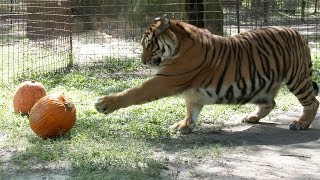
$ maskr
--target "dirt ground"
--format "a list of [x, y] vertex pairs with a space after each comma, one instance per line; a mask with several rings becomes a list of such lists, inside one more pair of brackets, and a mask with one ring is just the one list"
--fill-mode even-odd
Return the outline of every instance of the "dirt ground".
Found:
[[[288, 130], [288, 125], [291, 120], [299, 117], [299, 112], [275, 112], [257, 124], [241, 124], [238, 119], [225, 122], [213, 123], [204, 121], [193, 133], [185, 135], [179, 135], [164, 141], [162, 149], [155, 153], [155, 158], [161, 160], [166, 159], [167, 163], [167, 167], [161, 172], [161, 179], [265, 179], [320, 179], [320, 112], [317, 116], [310, 129], [303, 131], [294, 131]], [[69, 179], [67, 175], [49, 172], [42, 173], [31, 173], [27, 175], [18, 175], [13, 179]], [[209, 145], [220, 144], [222, 146], [211, 152], [206, 152], [198, 157], [194, 155], [189, 156], [191, 151], [184, 153], [184, 148], [194, 147], [194, 145], [206, 147]], [[10, 153], [6, 154], [2, 153], [0, 157], [2, 165], [9, 165], [10, 161]], [[0, 139], [4, 139], [6, 135], [2, 134]]]
[[288, 130], [288, 124], [293, 120], [299, 118], [300, 112], [273, 112], [271, 116], [264, 119], [258, 124], [241, 124], [238, 120], [223, 124], [221, 131], [212, 132], [213, 126], [205, 123], [195, 132], [178, 139], [188, 143], [197, 142], [199, 145], [219, 142], [223, 144], [221, 156], [214, 158], [203, 158], [199, 160], [186, 158], [184, 164], [174, 164], [170, 165], [166, 173], [171, 173], [174, 179], [269, 179], [320, 179], [320, 114], [319, 112], [310, 129], [303, 131], [298, 131]]

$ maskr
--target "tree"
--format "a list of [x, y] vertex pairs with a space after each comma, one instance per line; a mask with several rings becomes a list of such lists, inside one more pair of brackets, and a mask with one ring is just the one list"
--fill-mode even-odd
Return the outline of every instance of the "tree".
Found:
[[201, 28], [207, 27], [212, 33], [219, 35], [223, 35], [223, 13], [220, 2], [219, 0], [206, 0], [206, 3], [202, 0], [186, 0], [185, 3], [185, 7], [187, 14], [189, 23]]
[[187, 14], [189, 23], [201, 28], [204, 28], [204, 23], [205, 25], [204, 18], [204, 7], [203, 0], [186, 0], [185, 3], [185, 7]]
[[301, 2], [301, 22], [304, 22], [305, 20], [305, 14], [306, 2], [307, 1], [303, 0]]
[[[262, 17], [263, 18], [263, 22], [266, 26], [268, 23], [270, 11], [270, 8], [277, 2], [274, 0], [251, 0], [251, 8], [253, 15], [254, 16], [256, 21]], [[289, 7], [291, 7], [290, 5]]]
[[222, 5], [220, 2], [220, 0], [206, 0], [205, 12], [205, 16], [206, 22], [205, 20], [206, 25], [205, 25], [207, 29], [208, 29], [214, 34], [223, 36], [224, 33], [223, 32], [224, 17]]
[[314, 10], [313, 14], [316, 14], [317, 13], [318, 5], [318, 0], [314, 0]]

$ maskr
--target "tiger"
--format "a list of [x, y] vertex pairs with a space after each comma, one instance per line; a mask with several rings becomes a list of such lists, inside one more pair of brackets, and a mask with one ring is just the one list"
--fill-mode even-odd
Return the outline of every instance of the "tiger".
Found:
[[294, 29], [283, 27], [262, 27], [229, 37], [225, 37], [213, 34], [209, 30], [197, 27], [179, 20], [170, 19], [165, 16], [154, 19], [143, 33], [141, 41], [142, 51], [141, 58], [142, 64], [149, 66], [156, 70], [152, 77], [138, 86], [130, 88], [121, 92], [115, 93], [98, 98], [95, 104], [97, 111], [106, 114], [112, 113], [113, 111], [133, 105], [143, 104], [166, 97], [179, 95], [185, 99], [186, 115], [184, 119], [173, 124], [171, 128], [182, 133], [188, 133], [194, 131], [200, 112], [204, 105], [217, 104], [245, 104], [250, 103], [256, 105], [256, 109], [241, 120], [245, 123], [256, 123], [269, 114], [276, 104], [274, 99], [283, 83], [298, 99], [303, 108], [302, 116], [288, 125], [290, 130], [307, 130], [317, 114], [319, 102], [316, 98], [319, 88], [316, 82], [312, 80], [312, 65], [310, 51], [307, 40]]

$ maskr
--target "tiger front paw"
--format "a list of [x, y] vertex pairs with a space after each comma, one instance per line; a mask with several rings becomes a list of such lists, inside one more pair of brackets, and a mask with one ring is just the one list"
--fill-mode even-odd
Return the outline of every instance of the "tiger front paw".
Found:
[[258, 123], [260, 119], [258, 116], [250, 115], [249, 115], [245, 117], [240, 121], [243, 123], [252, 123], [250, 124]]
[[174, 124], [171, 126], [169, 127], [172, 129], [178, 131], [183, 134], [186, 134], [192, 132], [193, 128], [194, 130], [195, 124], [192, 120], [191, 120], [187, 118], [183, 120]]
[[120, 108], [120, 103], [118, 97], [111, 95], [107, 96], [105, 96], [101, 97], [97, 100], [95, 104], [95, 108], [96, 108], [98, 112], [106, 114], [112, 113], [114, 111]]

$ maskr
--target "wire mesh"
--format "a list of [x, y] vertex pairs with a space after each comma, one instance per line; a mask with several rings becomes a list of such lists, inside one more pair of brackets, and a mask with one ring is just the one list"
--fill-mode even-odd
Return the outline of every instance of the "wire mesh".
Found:
[[[142, 32], [150, 21], [156, 17], [165, 14], [172, 18], [190, 22], [208, 29], [213, 33], [227, 36], [231, 36], [244, 31], [264, 26], [284, 26], [291, 27], [298, 30], [307, 37], [314, 52], [317, 51], [319, 44], [319, 14], [317, 10], [319, 5], [314, 1], [282, 0], [184, 0], [165, 0], [161, 1], [151, 0], [122, 0], [118, 1], [107, 0], [103, 1], [93, 1], [89, 4], [74, 3], [72, 7], [73, 17], [73, 50], [76, 63], [90, 63], [98, 61], [101, 63], [113, 63], [122, 58], [132, 59], [139, 58], [139, 54], [140, 48], [139, 43]], [[189, 17], [196, 16], [191, 20]], [[304, 2], [304, 8], [302, 2]]]
[[1, 58], [0, 65], [0, 78], [2, 83], [9, 82], [19, 79], [29, 78], [36, 74], [59, 71], [67, 67], [70, 63], [70, 55], [71, 51], [70, 46], [70, 35], [71, 31], [70, 1], [57, 0], [0, 0], [0, 54]]
[[110, 64], [120, 64], [126, 61], [138, 62], [141, 53], [140, 40], [142, 32], [155, 17], [167, 14], [170, 18], [182, 20], [208, 29], [213, 33], [225, 36], [231, 36], [244, 31], [264, 26], [286, 26], [296, 29], [308, 38], [313, 54], [317, 55], [319, 47], [319, 5], [317, 0], [304, 1], [298, 0], [172, 0], [90, 0], [0, 0], [0, 51], [1, 55], [0, 70], [0, 75], [3, 82], [22, 77], [29, 77], [34, 74], [58, 71], [74, 66], [84, 68], [89, 66], [95, 69], [114, 67]]
[[[80, 64], [91, 64], [97, 68], [100, 66], [105, 67], [112, 63], [120, 63], [123, 61], [139, 61], [141, 49], [140, 44], [141, 34], [149, 23], [156, 17], [166, 14], [171, 18], [175, 19], [184, 20], [188, 20], [188, 14], [194, 14], [201, 13], [204, 15], [203, 20], [205, 25], [204, 27], [214, 31], [216, 26], [213, 26], [214, 20], [221, 22], [223, 21], [222, 17], [217, 17], [215, 14], [222, 12], [221, 7], [209, 9], [220, 1], [214, 0], [203, 2], [203, 8], [197, 12], [193, 9], [186, 13], [188, 5], [193, 7], [198, 5], [191, 1], [177, 0], [165, 0], [161, 1], [151, 0], [132, 0], [108, 1], [104, 1], [93, 1], [85, 5], [80, 0], [78, 4], [74, 2], [72, 7], [73, 17], [73, 44], [74, 62]], [[196, 15], [194, 21], [199, 21]], [[213, 19], [214, 16], [217, 18]]]

